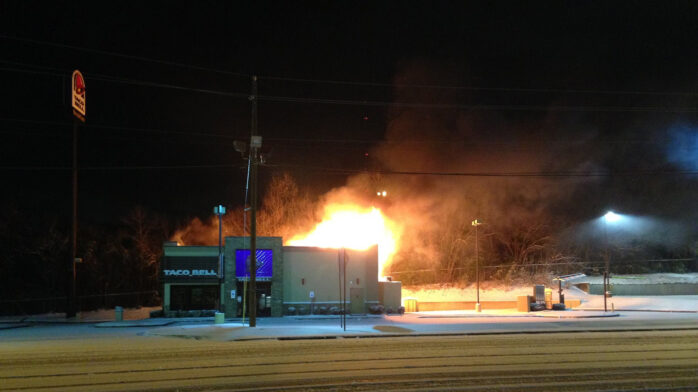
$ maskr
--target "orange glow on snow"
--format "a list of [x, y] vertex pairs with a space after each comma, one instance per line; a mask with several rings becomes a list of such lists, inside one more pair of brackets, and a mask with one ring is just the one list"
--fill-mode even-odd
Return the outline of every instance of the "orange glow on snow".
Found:
[[399, 235], [396, 224], [382, 214], [380, 210], [374, 207], [368, 208], [363, 208], [356, 205], [333, 204], [325, 207], [325, 212], [322, 222], [317, 224], [315, 228], [308, 233], [295, 236], [289, 240], [287, 244], [293, 246], [309, 246], [325, 248], [348, 248], [358, 250], [366, 250], [377, 243], [378, 246], [378, 267], [379, 277], [382, 277], [383, 269], [390, 261], [397, 249]]

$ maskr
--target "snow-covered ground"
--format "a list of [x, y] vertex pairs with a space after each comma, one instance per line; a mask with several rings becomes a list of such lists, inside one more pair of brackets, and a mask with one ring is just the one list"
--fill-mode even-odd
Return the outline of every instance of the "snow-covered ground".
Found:
[[[687, 273], [683, 274], [675, 273], [657, 273], [653, 274], [639, 274], [611, 275], [611, 284], [656, 284], [679, 283], [689, 283], [698, 284], [698, 273]], [[571, 283], [581, 283], [583, 282], [597, 284], [603, 284], [603, 276], [583, 276], [567, 280]]]
[[[615, 296], [608, 299], [607, 306], [619, 310], [694, 311], [698, 311], [698, 295], [666, 295], [662, 296]], [[437, 285], [415, 287], [403, 286], [402, 295], [403, 301], [407, 298], [415, 298], [420, 302], [443, 302], [476, 301], [476, 286], [460, 287]], [[678, 283], [698, 283], [698, 273], [681, 274], [669, 273], [661, 274], [633, 275], [614, 275], [611, 279], [611, 284], [655, 284]], [[498, 287], [486, 282], [480, 286], [480, 301], [514, 301], [518, 296], [527, 295], [533, 295], [533, 286], [505, 287]], [[580, 299], [582, 303], [578, 309], [604, 309], [604, 300], [602, 295], [591, 295], [571, 285], [562, 290], [566, 299]], [[570, 283], [595, 283], [602, 284], [603, 278], [599, 276], [582, 276], [570, 281]], [[553, 297], [556, 301], [558, 297], [557, 287], [553, 287]]]

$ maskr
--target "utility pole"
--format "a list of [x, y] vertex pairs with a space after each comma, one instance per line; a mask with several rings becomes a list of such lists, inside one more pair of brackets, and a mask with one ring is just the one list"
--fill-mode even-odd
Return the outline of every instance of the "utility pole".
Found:
[[250, 159], [251, 165], [250, 181], [251, 188], [250, 192], [251, 200], [250, 244], [250, 260], [249, 273], [250, 279], [248, 299], [249, 303], [249, 327], [256, 327], [256, 271], [257, 267], [256, 258], [257, 239], [256, 230], [257, 194], [258, 149], [261, 147], [261, 137], [257, 135], [257, 77], [256, 75], [252, 77], [251, 95], [250, 98], [252, 104], [251, 121]]
[[72, 221], [71, 244], [71, 252], [69, 270], [69, 289], [66, 313], [66, 318], [74, 318], [76, 315], [76, 273], [77, 219], [77, 202], [78, 180], [77, 162], [78, 134], [78, 120], [73, 119], [73, 149], [72, 172]]

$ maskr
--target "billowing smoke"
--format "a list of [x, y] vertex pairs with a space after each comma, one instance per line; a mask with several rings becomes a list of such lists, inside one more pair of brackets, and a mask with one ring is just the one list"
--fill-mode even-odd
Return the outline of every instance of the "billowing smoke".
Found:
[[[671, 129], [665, 157], [655, 145], [618, 143], [578, 114], [508, 112], [462, 108], [455, 105], [475, 100], [467, 90], [423, 87], [430, 85], [453, 85], [457, 74], [423, 61], [404, 65], [395, 76], [394, 101], [413, 105], [397, 105], [389, 110], [384, 142], [372, 148], [367, 172], [349, 177], [345, 186], [333, 190], [317, 199], [312, 199], [287, 176], [275, 182], [266, 190], [259, 217], [259, 235], [278, 235], [287, 240], [310, 231], [322, 218], [327, 205], [354, 205], [362, 208], [377, 207], [393, 222], [398, 248], [383, 273], [411, 283], [474, 281], [475, 229], [470, 223], [477, 218], [485, 224], [478, 227], [479, 260], [483, 279], [511, 279], [514, 274], [535, 275], [538, 265], [559, 264], [558, 273], [579, 271], [578, 260], [598, 260], [605, 244], [593, 235], [593, 221], [610, 207], [626, 208], [628, 213], [662, 216], [664, 224], [643, 225], [652, 228], [628, 235], [626, 243], [645, 241], [649, 247], [659, 244], [681, 247], [691, 240], [697, 228], [673, 222], [671, 216], [679, 216], [680, 211], [695, 207], [695, 197], [687, 189], [696, 189], [696, 181], [681, 177], [605, 176], [614, 173], [661, 169], [672, 163], [691, 170], [698, 170], [698, 133], [690, 126], [676, 126]], [[186, 239], [216, 238], [217, 224], [213, 219], [208, 225], [197, 220], [179, 236]], [[226, 234], [242, 234], [241, 209], [223, 223]], [[565, 175], [565, 173], [593, 173], [588, 176]], [[620, 131], [613, 135], [621, 139], [624, 134]], [[660, 240], [671, 235], [672, 241]]]
[[678, 124], [669, 128], [668, 134], [669, 138], [666, 148], [666, 154], [668, 161], [682, 168], [683, 170], [698, 171], [698, 127], [690, 126], [687, 124]]

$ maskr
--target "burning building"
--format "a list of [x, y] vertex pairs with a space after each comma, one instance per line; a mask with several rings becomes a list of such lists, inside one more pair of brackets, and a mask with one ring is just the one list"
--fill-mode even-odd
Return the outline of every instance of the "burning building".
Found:
[[[347, 313], [358, 314], [368, 313], [373, 305], [382, 305], [387, 309], [397, 309], [400, 305], [401, 282], [379, 282], [379, 245], [373, 245], [364, 249], [330, 248], [307, 246], [283, 246], [282, 237], [257, 237], [257, 268], [256, 273], [257, 315], [278, 317], [284, 315], [307, 314], [321, 314], [338, 312], [345, 303]], [[161, 272], [161, 281], [163, 285], [163, 309], [166, 315], [182, 310], [224, 309], [226, 317], [239, 317], [243, 315], [249, 271], [249, 237], [226, 237], [223, 249], [223, 263], [219, 262], [219, 246], [180, 246], [176, 243], [165, 243]]]

